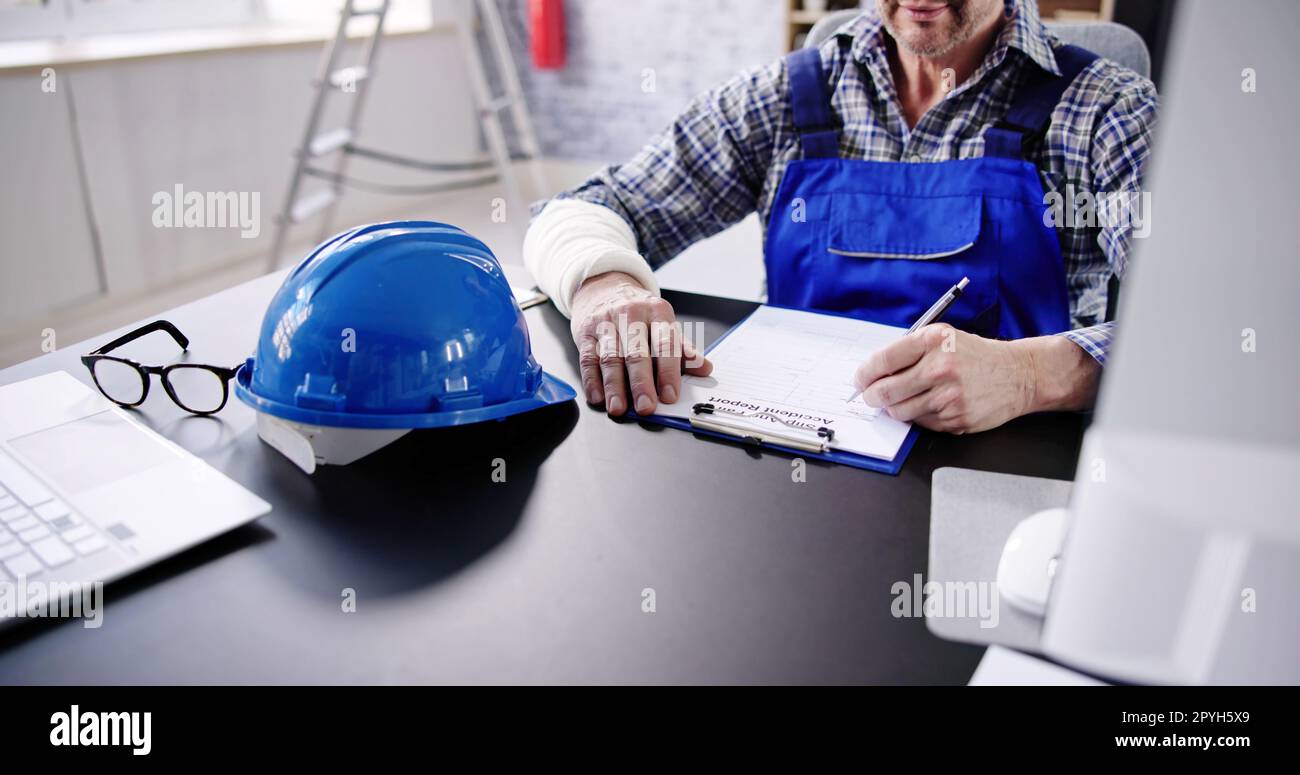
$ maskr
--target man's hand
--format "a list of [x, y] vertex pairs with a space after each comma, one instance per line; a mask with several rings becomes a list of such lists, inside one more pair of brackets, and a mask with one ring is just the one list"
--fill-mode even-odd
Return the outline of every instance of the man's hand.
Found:
[[1040, 411], [1065, 411], [1086, 409], [1094, 403], [1101, 366], [1084, 351], [1065, 337], [1051, 336], [1009, 341], [991, 340], [957, 330], [945, 324], [931, 324], [878, 351], [858, 367], [854, 377], [856, 387], [865, 389], [862, 399], [870, 406], [882, 408], [889, 416], [934, 430], [961, 434], [994, 428], [1020, 415]]
[[626, 273], [610, 272], [587, 279], [573, 296], [571, 331], [579, 352], [579, 362], [584, 391], [590, 404], [603, 405], [611, 416], [620, 416], [628, 410], [630, 396], [637, 413], [643, 415], [654, 413], [658, 401], [675, 403], [680, 393], [684, 359], [686, 373], [707, 377], [713, 366], [683, 338], [672, 307], [667, 301], [652, 294]]

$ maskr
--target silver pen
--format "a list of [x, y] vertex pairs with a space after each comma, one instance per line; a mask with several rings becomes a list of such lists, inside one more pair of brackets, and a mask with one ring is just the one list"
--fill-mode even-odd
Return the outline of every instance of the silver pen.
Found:
[[[934, 322], [940, 318], [957, 298], [961, 296], [969, 282], [969, 277], [963, 277], [958, 283], [951, 288], [930, 307], [909, 329], [907, 333], [910, 334]], [[848, 398], [846, 402], [851, 402], [860, 397], [866, 388], [857, 390]]]

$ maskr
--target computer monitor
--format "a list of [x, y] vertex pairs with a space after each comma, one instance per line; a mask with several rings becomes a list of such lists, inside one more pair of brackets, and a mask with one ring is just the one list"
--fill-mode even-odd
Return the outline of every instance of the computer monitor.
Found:
[[1268, 0], [1246, 4], [1197, 0], [1179, 4], [1148, 186], [1152, 190], [1149, 238], [1138, 241], [1119, 310], [1120, 335], [1103, 380], [1097, 411], [1081, 451], [1067, 534], [1049, 597], [1041, 645], [1044, 653], [1064, 663], [1119, 680], [1158, 683], [1300, 683], [1300, 298], [1300, 199], [1296, 192], [1300, 166], [1294, 139], [1300, 116], [1294, 80], [1294, 45], [1280, 30], [1300, 30], [1300, 5], [1291, 0]]

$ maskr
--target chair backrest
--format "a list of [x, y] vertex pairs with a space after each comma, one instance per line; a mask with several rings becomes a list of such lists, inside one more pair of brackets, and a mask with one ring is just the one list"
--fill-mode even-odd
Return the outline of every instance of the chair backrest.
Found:
[[1151, 73], [1151, 59], [1147, 46], [1138, 33], [1129, 27], [1112, 22], [1095, 22], [1091, 23], [1046, 23], [1047, 30], [1065, 43], [1081, 47], [1134, 71], [1144, 77], [1149, 78]]
[[[1135, 31], [1128, 27], [1111, 22], [1069, 23], [1048, 22], [1046, 26], [1048, 31], [1066, 43], [1079, 46], [1130, 69], [1145, 77], [1150, 77], [1151, 67], [1151, 58], [1145, 43]], [[861, 9], [850, 9], [829, 13], [815, 24], [806, 37], [805, 46], [814, 47], [825, 41], [838, 29], [862, 13]]]

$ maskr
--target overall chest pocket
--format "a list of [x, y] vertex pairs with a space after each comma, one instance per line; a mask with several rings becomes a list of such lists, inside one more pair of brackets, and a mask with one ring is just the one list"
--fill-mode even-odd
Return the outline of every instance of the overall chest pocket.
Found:
[[967, 291], [949, 310], [942, 320], [963, 329], [987, 336], [998, 329], [998, 257], [985, 230], [983, 197], [976, 195], [950, 196], [907, 196], [854, 193], [836, 195], [831, 202], [823, 260], [843, 292], [853, 293], [863, 305], [879, 310], [879, 315], [898, 325], [910, 325], [936, 300], [963, 277], [971, 278]]
[[930, 260], [949, 257], [971, 249], [979, 241], [983, 208], [980, 196], [940, 197], [931, 198], [864, 194], [845, 194], [836, 197], [831, 207], [828, 251], [837, 255], [864, 258]]

